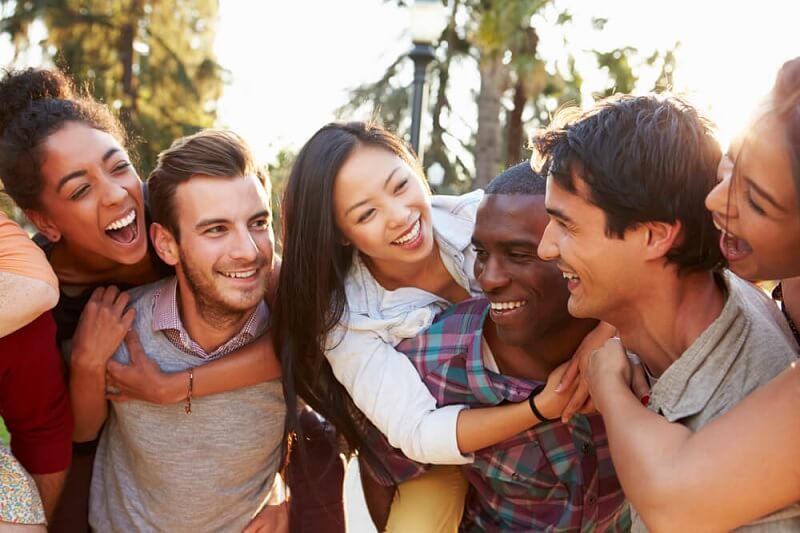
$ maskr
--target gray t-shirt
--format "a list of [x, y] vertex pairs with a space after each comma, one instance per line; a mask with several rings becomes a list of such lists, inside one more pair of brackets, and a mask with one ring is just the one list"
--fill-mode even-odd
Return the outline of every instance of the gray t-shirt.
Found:
[[[671, 422], [678, 422], [695, 431], [729, 410], [755, 389], [773, 379], [797, 359], [797, 346], [793, 336], [777, 306], [760, 289], [726, 271], [723, 277], [727, 291], [727, 298], [721, 314], [659, 378], [652, 388], [649, 409], [660, 413]], [[792, 506], [784, 510], [744, 527], [740, 531], [767, 533], [800, 531], [800, 508]], [[636, 533], [648, 530], [635, 510], [632, 514], [632, 531]]]
[[[111, 404], [108, 418], [100, 439], [95, 460], [90, 499], [90, 524], [94, 530], [102, 532], [240, 532], [268, 495], [279, 464], [285, 413], [285, 406], [280, 379], [241, 389], [193, 399], [191, 415], [185, 413], [183, 404], [159, 405], [138, 401]], [[134, 325], [146, 352], [164, 371], [175, 372], [202, 365], [207, 361], [178, 349], [160, 332], [154, 332], [152, 326], [152, 295], [164, 281], [130, 291], [132, 305], [137, 313]], [[125, 364], [130, 360], [124, 342], [114, 355], [113, 359]]]

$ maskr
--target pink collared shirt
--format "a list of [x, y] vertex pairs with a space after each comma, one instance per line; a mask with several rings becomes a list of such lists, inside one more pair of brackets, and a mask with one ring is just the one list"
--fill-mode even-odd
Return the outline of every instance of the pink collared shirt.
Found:
[[177, 279], [173, 277], [171, 281], [162, 286], [153, 296], [153, 318], [152, 326], [155, 331], [163, 331], [168, 340], [181, 350], [207, 360], [221, 357], [247, 344], [262, 331], [264, 330], [269, 319], [269, 312], [265, 302], [261, 301], [238, 333], [225, 343], [210, 353], [208, 353], [189, 336], [182, 323], [179, 315], [177, 303]]

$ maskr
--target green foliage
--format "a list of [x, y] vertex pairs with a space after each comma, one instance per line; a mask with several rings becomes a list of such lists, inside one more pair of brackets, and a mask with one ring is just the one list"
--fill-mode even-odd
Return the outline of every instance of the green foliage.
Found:
[[[226, 72], [217, 64], [213, 49], [218, 0], [25, 0], [16, 2], [11, 15], [0, 22], [0, 33], [9, 33], [18, 53], [30, 46], [41, 46], [45, 55], [87, 89], [99, 100], [117, 110], [131, 137], [139, 159], [139, 170], [145, 177], [154, 165], [158, 152], [169, 146], [173, 139], [213, 125], [215, 119], [216, 103], [222, 91]], [[28, 43], [28, 29], [35, 20], [41, 20], [47, 28], [47, 37], [40, 43]]]

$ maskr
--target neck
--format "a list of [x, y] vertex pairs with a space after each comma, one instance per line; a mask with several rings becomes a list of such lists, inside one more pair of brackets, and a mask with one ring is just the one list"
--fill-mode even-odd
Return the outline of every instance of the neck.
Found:
[[362, 259], [370, 272], [380, 285], [389, 290], [393, 290], [402, 287], [412, 287], [425, 288], [425, 281], [431, 279], [431, 274], [440, 270], [447, 272], [441, 259], [438, 244], [434, 243], [430, 254], [416, 263], [406, 263], [395, 261], [376, 261], [365, 255], [361, 255]]
[[210, 353], [222, 346], [237, 334], [242, 328], [251, 315], [255, 308], [244, 311], [233, 311], [222, 307], [204, 298], [199, 294], [194, 294], [182, 276], [178, 273], [178, 288], [176, 295], [178, 310], [181, 321], [188, 334], [206, 353]]
[[709, 272], [684, 274], [680, 277], [673, 271], [665, 271], [665, 275], [652, 278], [645, 289], [627, 309], [607, 321], [618, 328], [623, 344], [638, 355], [657, 378], [689, 348], [694, 341], [709, 327], [722, 311], [725, 299], [722, 289], [718, 286], [713, 274]]
[[66, 243], [59, 241], [54, 243], [50, 257], [51, 264], [59, 280], [63, 285], [84, 286], [92, 286], [105, 284], [140, 285], [158, 280], [158, 274], [155, 270], [148, 254], [135, 264], [128, 265], [115, 262], [103, 257], [81, 251], [74, 250]]
[[498, 336], [494, 323], [487, 317], [484, 327], [484, 335], [500, 370], [502, 374], [510, 376], [539, 381], [545, 381], [551, 372], [557, 367], [571, 358], [583, 339], [596, 325], [597, 321], [590, 319], [577, 319], [569, 317], [546, 333], [536, 337], [523, 345], [512, 345], [505, 342]]
[[800, 277], [781, 279], [783, 302], [784, 308], [796, 325], [800, 324]]

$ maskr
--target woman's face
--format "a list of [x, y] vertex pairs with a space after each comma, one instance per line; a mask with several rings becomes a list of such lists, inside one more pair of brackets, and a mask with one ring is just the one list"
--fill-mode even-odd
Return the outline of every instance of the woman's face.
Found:
[[724, 231], [719, 245], [732, 270], [741, 277], [752, 280], [780, 279], [800, 275], [800, 215], [788, 147], [783, 127], [774, 117], [765, 117], [755, 123], [742, 142], [732, 145], [730, 152], [723, 157], [718, 170], [719, 183], [707, 196], [706, 205], [713, 215], [716, 225]]
[[379, 147], [358, 145], [336, 175], [333, 194], [335, 221], [346, 240], [366, 256], [379, 268], [386, 265], [415, 263], [425, 259], [432, 253], [434, 243], [431, 219], [430, 196], [420, 176], [402, 159], [390, 151]]
[[31, 219], [48, 238], [59, 238], [71, 253], [85, 263], [101, 265], [125, 264], [130, 265], [140, 262], [147, 253], [147, 232], [145, 228], [144, 205], [141, 183], [125, 151], [112, 135], [78, 122], [70, 122], [48, 137], [44, 145], [44, 156], [41, 172], [44, 182], [39, 209], [35, 210]]

